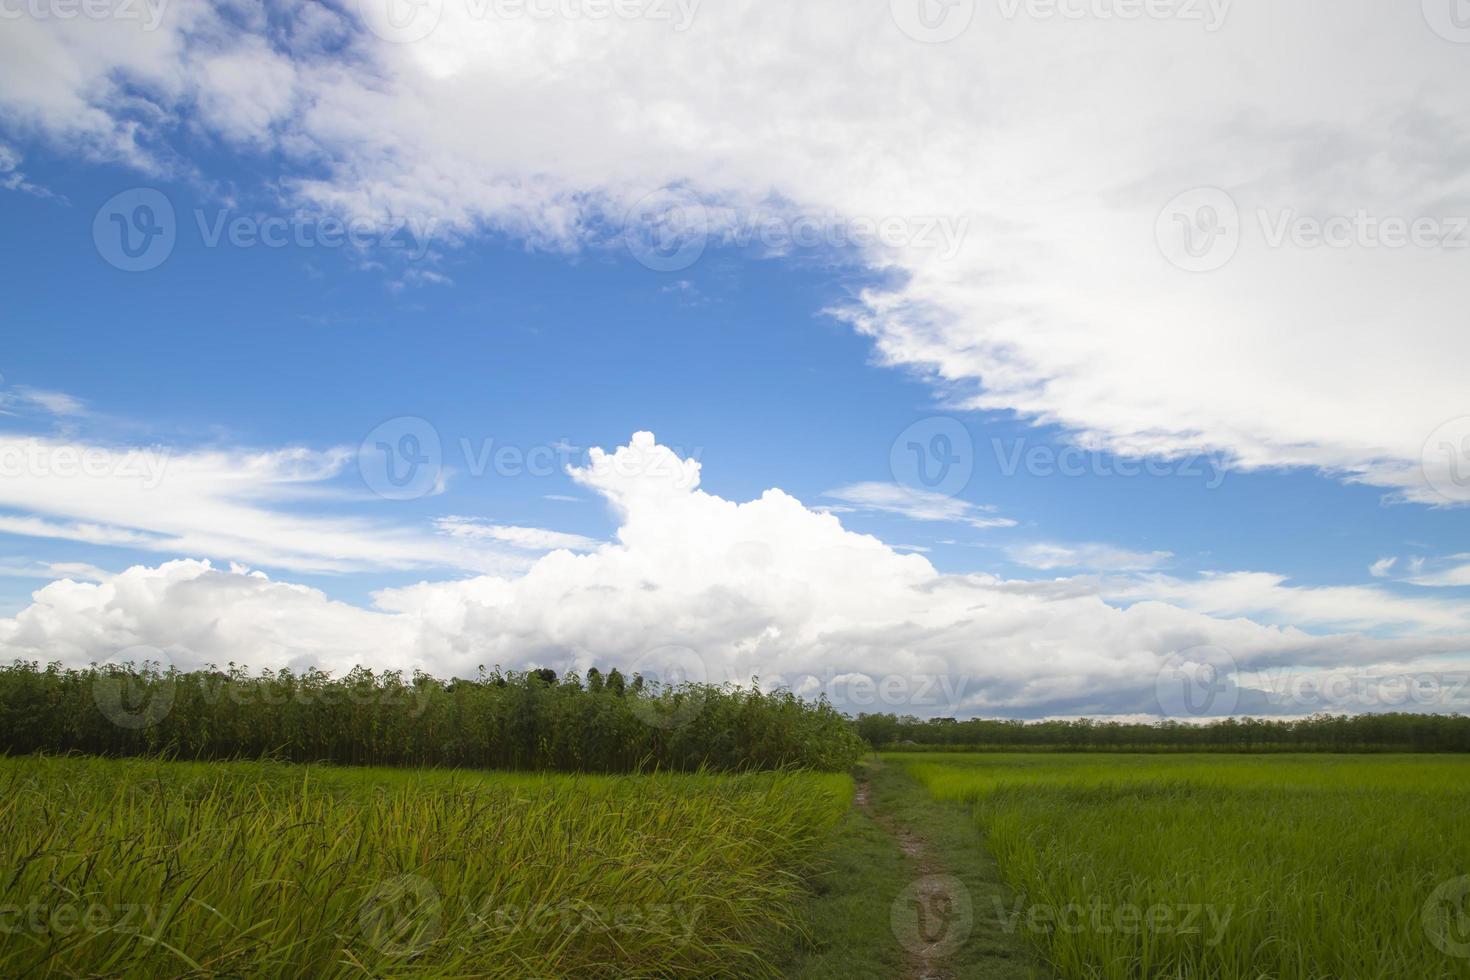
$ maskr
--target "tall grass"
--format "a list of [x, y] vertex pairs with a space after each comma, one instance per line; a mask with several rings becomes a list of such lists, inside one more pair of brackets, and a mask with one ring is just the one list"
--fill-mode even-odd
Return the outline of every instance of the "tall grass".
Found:
[[976, 910], [1022, 933], [1067, 978], [1203, 977], [1240, 980], [1268, 977], [1290, 980], [1470, 977], [1470, 922], [1464, 904], [1470, 881], [1470, 761], [1454, 757], [1262, 757], [932, 756], [895, 756], [938, 797], [969, 800], [1018, 902], [1002, 908]]
[[802, 877], [822, 837], [851, 801], [847, 776], [814, 774], [676, 775], [628, 777], [496, 775], [299, 767], [267, 763], [179, 763], [36, 757], [0, 761], [0, 975], [357, 977], [364, 976], [714, 976], [770, 974], [766, 955], [779, 931], [790, 928]]
[[361, 667], [338, 679], [321, 672], [163, 671], [148, 665], [77, 670], [20, 662], [0, 669], [0, 750], [12, 753], [76, 751], [111, 756], [164, 754], [185, 759], [273, 759], [303, 762], [617, 773], [653, 770], [745, 770], [796, 767], [835, 771], [849, 767], [866, 748], [849, 721], [825, 701], [807, 702], [788, 693], [696, 684], [661, 686], [617, 673], [557, 676], [551, 671], [492, 673], [473, 680], [442, 681], [422, 674], [374, 673]]

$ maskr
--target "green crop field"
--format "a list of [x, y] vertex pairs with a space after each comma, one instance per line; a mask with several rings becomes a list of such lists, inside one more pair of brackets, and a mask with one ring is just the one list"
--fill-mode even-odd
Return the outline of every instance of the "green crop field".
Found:
[[1011, 754], [905, 754], [889, 755], [889, 765], [903, 767], [937, 799], [969, 806], [1012, 896], [974, 903], [973, 913], [1024, 939], [1059, 976], [1066, 978], [1176, 977], [1389, 980], [1470, 976], [1470, 932], [1463, 907], [1470, 883], [1470, 761], [1461, 756], [1206, 756]]
[[803, 772], [588, 775], [34, 756], [0, 758], [0, 976], [714, 976], [1090, 978], [1470, 978], [1470, 931], [1463, 916], [1470, 868], [1470, 761], [1458, 756], [1048, 754], [895, 753], [859, 766], [860, 799], [848, 774]]
[[[668, 688], [619, 674], [494, 673], [456, 682], [356, 671], [339, 681], [317, 675], [63, 669], [21, 663], [0, 674], [0, 977], [749, 977], [1037, 980], [1470, 980], [1470, 754], [1393, 754], [1383, 747], [1457, 729], [1457, 720], [1375, 722], [1390, 729], [1372, 754], [1280, 752], [1288, 736], [1320, 746], [1361, 734], [1366, 723], [1318, 719], [1255, 741], [1271, 751], [1120, 752], [905, 750], [873, 754], [853, 719], [793, 695], [687, 684]], [[1128, 737], [1166, 741], [1180, 730], [1161, 726]]]
[[0, 976], [556, 976], [770, 974], [769, 952], [794, 925], [804, 879], [828, 830], [849, 806], [852, 783], [848, 776], [803, 774], [582, 776], [393, 771], [250, 763], [191, 763], [29, 757], [0, 760]]

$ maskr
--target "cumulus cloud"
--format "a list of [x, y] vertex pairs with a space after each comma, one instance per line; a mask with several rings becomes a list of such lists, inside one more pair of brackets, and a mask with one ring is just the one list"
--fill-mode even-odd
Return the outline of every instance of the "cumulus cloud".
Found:
[[[1159, 712], [1153, 680], [1171, 656], [1206, 645], [1225, 649], [1245, 669], [1399, 664], [1466, 651], [1467, 609], [1451, 603], [1394, 606], [1392, 597], [1370, 590], [1293, 590], [1248, 578], [1244, 596], [1211, 598], [1212, 579], [1193, 591], [1186, 584], [1152, 578], [1131, 597], [1089, 578], [1026, 583], [982, 575], [941, 574], [921, 555], [903, 553], [774, 488], [745, 503], [727, 500], [700, 489], [700, 467], [641, 433], [614, 452], [597, 451], [572, 475], [620, 515], [616, 540], [585, 554], [562, 549], [537, 559], [524, 572], [431, 582], [377, 592], [371, 609], [335, 602], [316, 590], [190, 559], [136, 567], [98, 582], [53, 582], [13, 619], [0, 621], [0, 657], [81, 662], [115, 656], [139, 644], [159, 649], [180, 665], [233, 661], [263, 667], [318, 665], [340, 671], [358, 663], [469, 676], [480, 666], [635, 667], [658, 676], [658, 650], [687, 649], [712, 681], [760, 679], [812, 694], [830, 693], [847, 707], [924, 713], [1118, 714]], [[1236, 607], [1271, 606], [1324, 622], [1356, 603], [1359, 623], [1397, 626], [1382, 636], [1348, 632], [1320, 634], [1245, 618]], [[885, 701], [875, 684], [896, 676], [898, 693]], [[1191, 605], [1160, 598], [1171, 589]]]
[[176, 560], [153, 567], [138, 566], [92, 583], [63, 578], [34, 593], [33, 602], [12, 620], [0, 620], [0, 645], [6, 660], [18, 658], [74, 664], [150, 656], [184, 668], [236, 662], [259, 666], [304, 668], [313, 665], [341, 673], [357, 662], [376, 663], [397, 659], [411, 647], [410, 625], [403, 620], [330, 600], [319, 590], [272, 581], [262, 573], [212, 567], [208, 561]]

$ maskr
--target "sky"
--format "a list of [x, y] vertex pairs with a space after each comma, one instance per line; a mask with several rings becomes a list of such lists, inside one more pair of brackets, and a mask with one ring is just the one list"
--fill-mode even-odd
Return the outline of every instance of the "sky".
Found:
[[1464, 382], [1470, 250], [1470, 11], [1458, 0], [1387, 5], [1359, 0], [837, 0], [781, 4], [676, 0], [345, 0], [341, 3], [11, 0], [0, 6], [0, 660], [348, 669], [356, 664], [472, 677], [480, 666], [637, 669], [651, 677], [781, 685], [844, 707], [931, 716], [1173, 718], [1375, 710], [1464, 710], [1470, 702], [1470, 403]]

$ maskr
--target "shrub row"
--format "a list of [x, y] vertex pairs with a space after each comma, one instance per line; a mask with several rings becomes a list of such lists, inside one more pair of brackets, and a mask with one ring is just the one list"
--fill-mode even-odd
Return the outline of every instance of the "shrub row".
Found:
[[1022, 751], [1045, 750], [1115, 752], [1153, 751], [1294, 752], [1470, 752], [1470, 716], [1400, 712], [1351, 716], [1322, 714], [1296, 719], [1228, 718], [1204, 723], [1159, 722], [1149, 723], [1101, 722], [1089, 719], [1036, 721], [942, 718], [925, 720], [886, 714], [859, 714], [856, 724], [859, 732], [872, 747], [918, 751]]
[[238, 667], [187, 672], [148, 665], [96, 665], [82, 670], [20, 661], [0, 669], [0, 752], [77, 752], [109, 756], [160, 755], [185, 759], [274, 759], [297, 762], [623, 773], [657, 769], [734, 771], [793, 768], [835, 771], [849, 767], [865, 748], [849, 720], [823, 700], [809, 703], [788, 692], [761, 692], [756, 686], [664, 685], [612, 671], [558, 676], [552, 671], [492, 672], [467, 680], [355, 669], [339, 679], [317, 670], [250, 673]]

